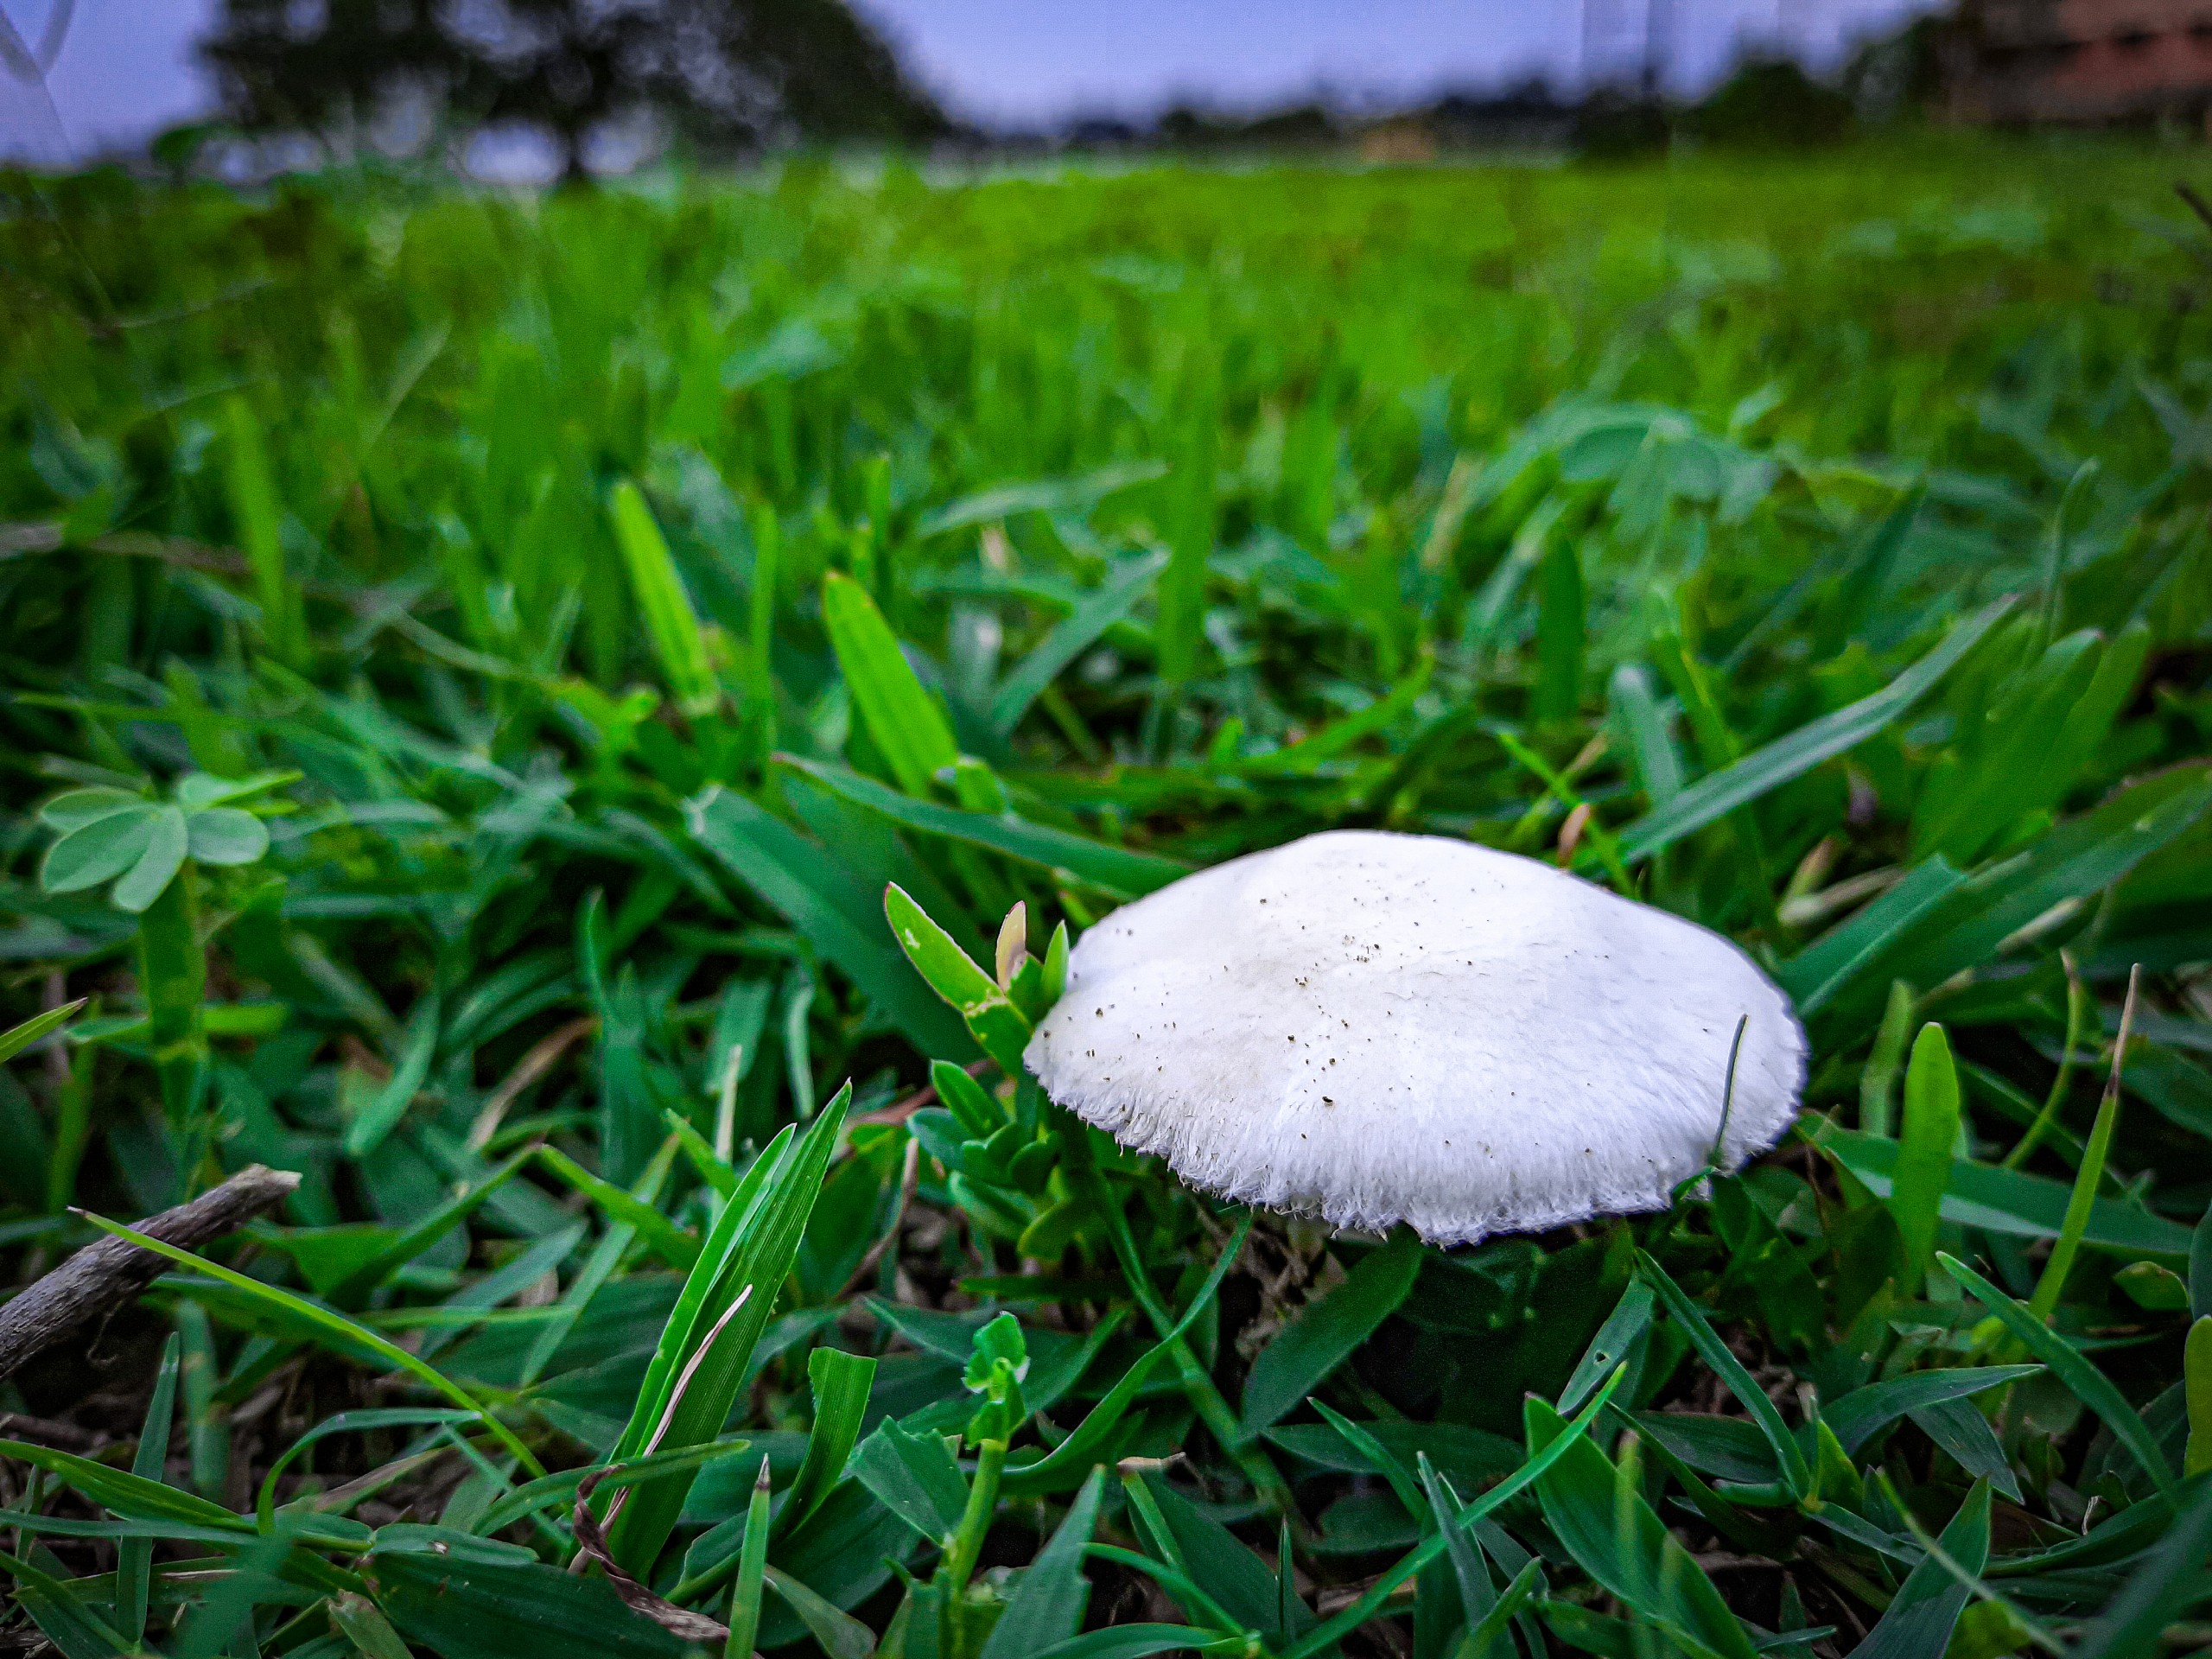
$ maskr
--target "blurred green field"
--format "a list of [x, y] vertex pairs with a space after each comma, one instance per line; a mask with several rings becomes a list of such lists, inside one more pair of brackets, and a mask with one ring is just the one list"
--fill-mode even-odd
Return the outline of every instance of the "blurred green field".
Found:
[[[721, 1637], [625, 1608], [600, 1570], [574, 1576], [575, 1471], [653, 1455], [609, 1541], [630, 1578], [760, 1643], [846, 1659], [1120, 1659], [1198, 1646], [1261, 1656], [2139, 1654], [2200, 1643], [2212, 1491], [2212, 235], [2173, 188], [2212, 175], [2197, 150], [1931, 135], [1795, 156], [1396, 169], [1055, 166], [966, 175], [822, 162], [531, 197], [364, 171], [232, 191], [94, 175], [0, 182], [0, 1027], [87, 998], [67, 1033], [0, 1072], [0, 1237], [17, 1284], [97, 1234], [71, 1207], [139, 1217], [258, 1160], [304, 1176], [285, 1211], [163, 1281], [99, 1343], [66, 1345], [0, 1384], [0, 1407], [81, 1431], [5, 1442], [18, 1611], [66, 1654], [488, 1655], [671, 1655]], [[1050, 1000], [1049, 969], [963, 1020], [884, 924], [893, 882], [980, 963], [1018, 900], [1033, 953], [1185, 868], [1344, 825], [1456, 836], [1560, 861], [1739, 939], [1794, 996], [1815, 1050], [1806, 1118], [1775, 1154], [1669, 1212], [1448, 1252], [1319, 1230], [1217, 1205], [1058, 1112], [1004, 1054]]]

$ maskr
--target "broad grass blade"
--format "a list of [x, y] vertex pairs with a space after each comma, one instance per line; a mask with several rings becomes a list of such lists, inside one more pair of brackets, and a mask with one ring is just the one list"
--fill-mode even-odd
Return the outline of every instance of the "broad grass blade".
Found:
[[[1916, 1659], [1942, 1652], [1971, 1595], [1972, 1588], [1931, 1554], [1912, 1570], [1879, 1622], [1853, 1652], [1860, 1659]], [[1939, 1548], [1967, 1573], [1978, 1575], [1986, 1569], [1990, 1543], [1991, 1491], [1988, 1481], [1977, 1481], [1938, 1541]]]
[[1847, 1452], [1854, 1453], [1885, 1427], [1910, 1413], [1972, 1395], [2033, 1375], [2043, 1368], [2026, 1364], [1942, 1370], [1915, 1373], [1866, 1385], [1822, 1406], [1821, 1417]]
[[[1942, 1192], [1942, 1213], [1946, 1221], [2025, 1239], [2056, 1239], [2063, 1230], [2070, 1188], [2059, 1182], [1994, 1166], [1954, 1160]], [[2190, 1228], [2117, 1199], [2099, 1197], [2091, 1206], [2082, 1238], [2086, 1243], [2123, 1254], [2185, 1259], [2192, 1245]], [[1820, 1133], [1815, 1143], [1878, 1198], [1891, 1194], [1899, 1143], [1882, 1137], [1831, 1128]]]
[[1960, 1127], [1960, 1091], [1948, 1041], [1942, 1026], [1925, 1025], [1915, 1042], [1906, 1076], [1903, 1125], [1889, 1201], [1906, 1250], [1908, 1294], [1917, 1291], [1932, 1263], [1942, 1198]]
[[636, 484], [626, 480], [615, 485], [609, 503], [616, 537], [649, 641], [678, 708], [693, 719], [713, 711], [721, 698], [698, 618], [657, 522]]
[[1630, 861], [1648, 857], [1852, 748], [1902, 716], [1953, 669], [2012, 607], [2011, 599], [1995, 601], [1955, 625], [1938, 645], [1878, 692], [1809, 723], [1687, 787], [1668, 806], [1656, 809], [1623, 829], [1618, 836], [1621, 854]]
[[[616, 1454], [617, 1461], [664, 1446], [673, 1449], [711, 1440], [719, 1433], [746, 1376], [753, 1350], [773, 1311], [777, 1294], [792, 1270], [799, 1244], [841, 1134], [851, 1093], [848, 1084], [788, 1149], [750, 1205], [733, 1198], [695, 1266]], [[647, 1573], [676, 1523], [693, 1476], [687, 1471], [639, 1484], [609, 1529], [609, 1544], [617, 1560], [637, 1576]], [[708, 1341], [713, 1344], [678, 1397], [678, 1377]], [[722, 1325], [722, 1318], [748, 1287], [750, 1298]]]
[[957, 1527], [968, 1499], [968, 1487], [943, 1439], [934, 1433], [909, 1432], [894, 1420], [886, 1419], [859, 1448], [853, 1468], [859, 1481], [885, 1506], [929, 1541], [942, 1541]]
[[1555, 1406], [1562, 1414], [1576, 1411], [1625, 1358], [1638, 1338], [1651, 1325], [1656, 1295], [1650, 1285], [1641, 1278], [1630, 1281], [1615, 1307], [1590, 1343]]
[[1247, 1441], [1271, 1425], [1309, 1395], [1381, 1326], [1409, 1294], [1423, 1259], [1420, 1243], [1409, 1232], [1401, 1231], [1381, 1249], [1370, 1253], [1351, 1269], [1344, 1281], [1301, 1308], [1262, 1352], [1247, 1379], [1239, 1427]]
[[[1757, 1649], [1707, 1576], [1634, 1488], [1624, 1484], [1614, 1464], [1586, 1437], [1573, 1436], [1573, 1444], [1536, 1484], [1545, 1518], [1576, 1562], [1612, 1593], [1667, 1630], [1682, 1632], [1701, 1650], [1725, 1659], [1752, 1659]], [[1542, 1448], [1567, 1433], [1566, 1421], [1541, 1401], [1533, 1398], [1524, 1402], [1531, 1450]]]
[[1011, 1599], [983, 1647], [979, 1659], [1024, 1659], [1072, 1637], [1081, 1627], [1090, 1587], [1082, 1571], [1084, 1548], [1095, 1530], [1104, 1486], [1104, 1470], [1095, 1469], [1082, 1485], [1058, 1529], [1024, 1573]]
[[1291, 1622], [1287, 1628], [1280, 1623], [1285, 1611], [1276, 1577], [1256, 1552], [1155, 1474], [1147, 1471], [1141, 1478], [1180, 1570], [1241, 1628], [1258, 1630], [1274, 1647], [1294, 1640], [1313, 1626], [1313, 1618], [1302, 1602], [1292, 1597], [1287, 1608]]
[[742, 796], [715, 787], [686, 806], [693, 835], [718, 862], [784, 916], [820, 955], [836, 966], [926, 1054], [964, 1059], [978, 1052], [961, 1020], [918, 983], [896, 944], [884, 938], [879, 899], [871, 892], [853, 889], [832, 855]]
[[2071, 1650], [2075, 1659], [2126, 1659], [2161, 1650], [2161, 1634], [2202, 1596], [2204, 1560], [2212, 1546], [2212, 1482], [2199, 1482], [2183, 1504], [2166, 1534], [2149, 1550], [2119, 1594], [2083, 1633], [2079, 1645]]
[[801, 1467], [778, 1515], [775, 1530], [786, 1534], [813, 1514], [842, 1476], [857, 1440], [877, 1369], [875, 1359], [824, 1347], [807, 1355], [815, 1414]]
[[1003, 855], [1051, 871], [1063, 871], [1080, 881], [1116, 893], [1141, 896], [1190, 874], [1190, 867], [1161, 855], [1116, 847], [1066, 831], [1030, 823], [1011, 814], [992, 815], [965, 811], [918, 798], [904, 797], [861, 775], [823, 763], [786, 755], [777, 757], [776, 765], [802, 772], [846, 799], [876, 812], [905, 827]]
[[796, 1616], [830, 1659], [869, 1659], [876, 1646], [874, 1633], [868, 1625], [841, 1609], [793, 1575], [771, 1565], [764, 1567], [763, 1580]]
[[1801, 1497], [1811, 1494], [1811, 1475], [1795, 1436], [1790, 1433], [1772, 1402], [1713, 1329], [1702, 1311], [1682, 1292], [1656, 1259], [1640, 1249], [1637, 1253], [1638, 1271], [1652, 1284], [1700, 1355], [1744, 1406], [1768, 1440], [1791, 1492]]
[[852, 579], [834, 572], [824, 579], [822, 598], [823, 622], [851, 695], [872, 739], [909, 795], [928, 797], [938, 772], [956, 764], [959, 753], [944, 713], [905, 657], [898, 639], [866, 589]]
[[2035, 1318], [2027, 1308], [1959, 1261], [1939, 1251], [1937, 1260], [1960, 1283], [1982, 1302], [2021, 1344], [2050, 1368], [2072, 1393], [2101, 1418], [2161, 1489], [2169, 1493], [2176, 1482], [2155, 1436], [2113, 1383], [2063, 1338]]
[[622, 1603], [605, 1580], [574, 1575], [549, 1566], [493, 1563], [425, 1551], [378, 1552], [371, 1567], [378, 1606], [404, 1635], [448, 1659], [684, 1659], [688, 1644]]
[[[174, 1410], [181, 1361], [181, 1339], [173, 1332], [165, 1344], [131, 1470], [134, 1477], [162, 1484], [174, 1422]], [[151, 1540], [130, 1540], [118, 1546], [115, 1612], [123, 1633], [135, 1643], [145, 1632], [151, 1560]]]

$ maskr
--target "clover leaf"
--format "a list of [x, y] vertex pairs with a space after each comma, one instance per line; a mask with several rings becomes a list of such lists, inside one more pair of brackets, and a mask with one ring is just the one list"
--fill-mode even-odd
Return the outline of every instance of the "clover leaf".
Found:
[[239, 866], [260, 860], [269, 847], [268, 830], [253, 811], [231, 803], [251, 799], [295, 779], [297, 773], [269, 772], [238, 780], [194, 772], [179, 781], [169, 801], [159, 801], [121, 788], [97, 787], [68, 791], [46, 804], [41, 819], [59, 835], [41, 867], [41, 885], [50, 893], [76, 893], [111, 882], [111, 902], [127, 913], [143, 913], [165, 891], [188, 856], [204, 865]]

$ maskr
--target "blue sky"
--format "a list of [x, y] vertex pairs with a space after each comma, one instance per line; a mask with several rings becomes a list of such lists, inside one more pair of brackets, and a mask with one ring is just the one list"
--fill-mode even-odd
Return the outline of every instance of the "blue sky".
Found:
[[[1325, 92], [1345, 102], [1389, 101], [1453, 85], [1497, 85], [1535, 73], [1565, 85], [1580, 78], [1586, 50], [1616, 62], [1637, 54], [1646, 4], [1659, 5], [1677, 81], [1690, 86], [1712, 79], [1746, 41], [1784, 41], [1814, 60], [1829, 60], [1853, 38], [1892, 22], [1925, 0], [859, 0], [862, 9], [896, 41], [922, 79], [957, 111], [988, 123], [1045, 124], [1078, 111], [1144, 115], [1179, 99], [1248, 108]], [[77, 0], [74, 24], [48, 79], [53, 102], [0, 71], [0, 154], [85, 153], [134, 142], [205, 110], [210, 92], [192, 59], [192, 43], [215, 12], [219, 0]], [[54, 0], [0, 0], [0, 7], [26, 39], [35, 39]]]

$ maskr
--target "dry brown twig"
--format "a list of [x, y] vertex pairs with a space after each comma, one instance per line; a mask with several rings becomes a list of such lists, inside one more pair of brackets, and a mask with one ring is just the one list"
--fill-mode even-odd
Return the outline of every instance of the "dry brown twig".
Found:
[[[83, 1325], [136, 1297], [169, 1265], [162, 1257], [118, 1237], [105, 1236], [84, 1247], [0, 1307], [0, 1377], [3, 1377]], [[297, 1187], [301, 1176], [253, 1164], [207, 1192], [143, 1222], [138, 1230], [167, 1243], [193, 1250], [241, 1225], [281, 1201]]]

